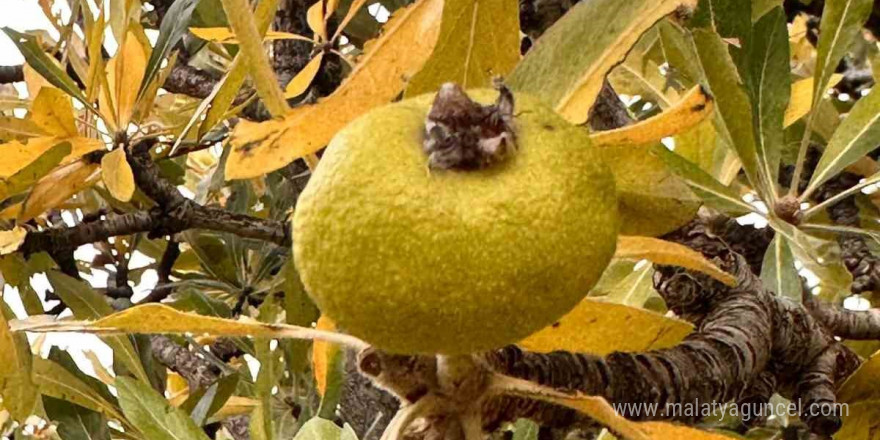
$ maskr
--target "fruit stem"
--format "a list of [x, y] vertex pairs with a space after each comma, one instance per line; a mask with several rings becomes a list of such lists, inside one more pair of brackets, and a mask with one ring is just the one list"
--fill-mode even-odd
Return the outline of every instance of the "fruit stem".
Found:
[[425, 131], [424, 150], [428, 156], [428, 165], [430, 169], [450, 170], [472, 170], [483, 169], [503, 161], [516, 151], [516, 140], [513, 123], [514, 117], [514, 98], [512, 92], [497, 79], [494, 84], [499, 93], [498, 99], [494, 104], [485, 106], [473, 101], [460, 86], [454, 83], [444, 83], [438, 92], [426, 118]]

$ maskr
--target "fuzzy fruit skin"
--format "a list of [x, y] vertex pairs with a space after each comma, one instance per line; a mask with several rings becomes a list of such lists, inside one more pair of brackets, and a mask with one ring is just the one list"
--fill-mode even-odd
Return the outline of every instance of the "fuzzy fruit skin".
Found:
[[[298, 202], [293, 221], [294, 255], [303, 283], [322, 311], [343, 330], [389, 352], [460, 354], [486, 350], [513, 343], [550, 324], [572, 309], [595, 284], [614, 253], [619, 222], [613, 176], [592, 150], [586, 131], [571, 125], [531, 96], [516, 95], [516, 130], [518, 151], [506, 161], [478, 171], [430, 170], [422, 148], [424, 121], [434, 96], [426, 95], [378, 108], [352, 122], [333, 138]], [[488, 105], [499, 95], [493, 89], [468, 90], [473, 100]]]

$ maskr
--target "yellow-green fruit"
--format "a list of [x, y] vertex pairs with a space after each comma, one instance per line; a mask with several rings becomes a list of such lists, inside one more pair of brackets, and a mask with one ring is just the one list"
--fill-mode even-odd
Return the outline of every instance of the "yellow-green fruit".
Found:
[[[516, 151], [511, 157], [480, 170], [431, 170], [423, 147], [425, 120], [434, 96], [423, 96], [378, 108], [352, 122], [332, 140], [298, 202], [293, 222], [294, 255], [303, 283], [322, 311], [345, 331], [389, 352], [464, 354], [515, 342], [550, 324], [574, 307], [597, 281], [614, 252], [619, 226], [613, 176], [593, 152], [585, 130], [572, 126], [531, 96], [516, 95], [515, 112]], [[495, 90], [468, 90], [467, 94], [477, 102], [489, 104], [499, 95]]]

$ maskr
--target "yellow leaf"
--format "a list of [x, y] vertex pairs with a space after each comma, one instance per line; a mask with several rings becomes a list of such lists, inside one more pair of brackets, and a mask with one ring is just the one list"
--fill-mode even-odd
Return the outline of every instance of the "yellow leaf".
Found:
[[99, 150], [104, 148], [104, 143], [98, 139], [77, 136], [60, 140], [58, 141], [66, 141], [71, 143], [71, 152], [61, 163], [68, 163], [79, 158], [88, 153]]
[[22, 210], [17, 218], [18, 223], [23, 223], [50, 209], [58, 206], [78, 192], [90, 186], [97, 180], [99, 165], [80, 160], [59, 167], [49, 174], [45, 176], [36, 183], [24, 202]]
[[31, 137], [44, 136], [49, 135], [45, 131], [32, 121], [28, 119], [23, 119], [12, 117], [0, 116], [0, 139], [9, 140], [15, 139], [20, 140], [24, 140]]
[[398, 10], [385, 26], [383, 34], [369, 46], [361, 62], [338, 89], [330, 96], [319, 103], [295, 108], [282, 119], [258, 123], [243, 121], [237, 125], [231, 140], [232, 148], [225, 169], [227, 179], [240, 179], [256, 177], [279, 168], [298, 158], [315, 152], [324, 147], [336, 132], [358, 116], [373, 108], [391, 101], [402, 91], [408, 78], [418, 71], [432, 52], [440, 27], [438, 18], [443, 6], [442, 0], [421, 0], [405, 9]]
[[324, 52], [322, 51], [314, 58], [300, 71], [296, 75], [287, 85], [285, 91], [285, 98], [290, 99], [298, 96], [305, 92], [318, 72], [323, 58]]
[[135, 186], [133, 173], [127, 160], [124, 148], [117, 148], [109, 153], [105, 154], [101, 161], [102, 175], [105, 186], [114, 198], [121, 201], [126, 202], [130, 201], [134, 193]]
[[74, 120], [73, 108], [71, 104], [70, 97], [60, 90], [56, 88], [48, 87], [42, 87], [40, 90], [30, 110], [29, 117], [36, 125], [49, 134], [60, 137], [77, 136], [78, 132]]
[[327, 36], [324, 12], [323, 0], [319, 0], [309, 8], [307, 12], [307, 23], [309, 27], [315, 35], [317, 41], [327, 41]]
[[1, 210], [0, 211], [0, 220], [11, 220], [17, 218], [21, 210], [22, 204], [20, 203], [15, 203]]
[[862, 401], [848, 405], [843, 413], [843, 424], [840, 430], [835, 434], [833, 438], [839, 440], [880, 440], [880, 400], [870, 400], [868, 401]]
[[518, 4], [516, 0], [446, 0], [444, 4], [439, 39], [430, 58], [407, 86], [406, 95], [412, 96], [435, 91], [445, 82], [454, 81], [465, 88], [485, 87], [490, 85], [493, 76], [507, 75], [520, 59], [520, 45], [518, 11]]
[[[125, 129], [129, 122], [135, 106], [139, 89], [145, 73], [147, 58], [145, 51], [134, 32], [128, 31], [118, 51], [108, 63], [107, 68], [107, 84], [109, 93], [112, 98], [112, 107], [115, 113], [112, 115], [113, 121], [118, 129]], [[110, 108], [106, 101], [106, 92], [99, 95], [101, 108]]]
[[540, 37], [535, 45], [513, 71], [508, 79], [515, 90], [529, 93], [543, 98], [570, 122], [577, 124], [584, 123], [608, 73], [623, 60], [642, 35], [661, 19], [680, 8], [691, 9], [697, 5], [697, 0], [630, 0], [623, 2], [616, 0], [596, 0], [577, 4]]
[[[211, 130], [218, 122], [226, 118], [226, 114], [238, 94], [239, 90], [247, 75], [248, 66], [240, 52], [234, 59], [218, 86], [215, 96], [210, 99], [210, 107], [199, 129], [199, 137]], [[258, 3], [254, 12], [254, 17], [259, 35], [265, 35], [268, 28], [275, 16], [279, 0], [263, 0]], [[240, 106], [247, 105], [243, 102]]]
[[[40, 90], [44, 87], [52, 87], [50, 83], [37, 72], [29, 65], [25, 63], [23, 67], [23, 72], [26, 85], [28, 92], [28, 96], [33, 99], [38, 95]], [[54, 58], [49, 57], [54, 63], [58, 64]]]
[[677, 266], [704, 273], [729, 286], [735, 286], [737, 282], [734, 276], [722, 270], [705, 258], [699, 253], [683, 245], [651, 237], [629, 236], [619, 236], [615, 258], [640, 260], [647, 259], [657, 264]]
[[[238, 44], [238, 41], [231, 29], [223, 27], [214, 27], [210, 28], [189, 28], [190, 31], [199, 38], [208, 41], [224, 44]], [[275, 31], [268, 31], [263, 39], [264, 41], [290, 39], [312, 42], [312, 39], [304, 36], [287, 32]]]
[[618, 129], [598, 132], [591, 135], [591, 139], [595, 145], [640, 144], [658, 142], [663, 138], [685, 132], [697, 125], [713, 114], [714, 102], [704, 91], [701, 86], [695, 86], [682, 99], [666, 110], [655, 116], [631, 125]]
[[[0, 157], [4, 158], [0, 162], [0, 179], [7, 179], [37, 159], [54, 145], [54, 138], [33, 138], [26, 146], [18, 141], [12, 141], [4, 144], [0, 144]], [[53, 142], [45, 142], [50, 139]]]
[[[326, 391], [328, 366], [332, 359], [335, 351], [338, 351], [338, 346], [324, 341], [313, 341], [312, 352], [312, 365], [318, 391], [322, 397]], [[316, 329], [330, 331], [336, 331], [335, 324], [328, 318], [321, 316], [316, 323]]]
[[68, 142], [72, 145], [70, 153], [62, 159], [61, 164], [65, 164], [75, 161], [85, 154], [103, 148], [103, 143], [96, 139], [81, 137], [75, 137], [64, 139], [44, 136], [29, 139], [26, 145], [17, 141], [13, 141], [5, 144], [0, 144], [0, 154], [3, 158], [0, 162], [0, 179], [7, 179], [36, 160], [53, 147], [62, 142]]
[[263, 323], [248, 319], [237, 320], [220, 318], [183, 312], [162, 304], [153, 303], [136, 306], [104, 317], [95, 321], [48, 321], [37, 319], [18, 321], [16, 331], [48, 332], [71, 331], [101, 334], [130, 333], [189, 333], [197, 335], [205, 334], [223, 336], [250, 336], [255, 337], [324, 340], [357, 348], [365, 348], [367, 344], [354, 337], [338, 333], [284, 324]]
[[867, 361], [863, 362], [855, 372], [847, 378], [837, 391], [837, 398], [839, 402], [850, 403], [872, 400], [880, 400], [880, 381], [877, 380], [880, 375], [880, 351], [872, 355]]
[[107, 385], [113, 385], [115, 381], [115, 376], [109, 372], [103, 363], [94, 351], [90, 350], [84, 350], [83, 354], [89, 362], [95, 372], [95, 376], [103, 383]]
[[689, 427], [661, 422], [637, 422], [628, 420], [616, 412], [614, 408], [603, 397], [586, 395], [579, 393], [566, 393], [547, 387], [541, 386], [529, 381], [496, 375], [490, 385], [490, 390], [495, 394], [516, 396], [539, 400], [573, 409], [588, 416], [623, 438], [630, 440], [676, 440], [680, 439], [697, 440], [722, 440], [731, 438], [726, 436]]
[[594, 149], [611, 169], [614, 175], [618, 198], [618, 208], [621, 220], [620, 234], [629, 235], [658, 236], [677, 229], [691, 220], [699, 208], [702, 202], [681, 178], [671, 172], [669, 166], [653, 151], [657, 144], [650, 143], [637, 145], [623, 144], [613, 144]]
[[[784, 114], [784, 127], [788, 127], [796, 122], [810, 111], [813, 100], [814, 77], [804, 78], [791, 84], [791, 95], [789, 103]], [[833, 87], [842, 79], [842, 75], [838, 74], [833, 74], [829, 83], [829, 87]]]
[[266, 54], [262, 46], [262, 40], [255, 21], [254, 16], [246, 0], [222, 0], [223, 7], [230, 25], [239, 40], [241, 54], [249, 69], [257, 93], [273, 117], [281, 116], [288, 110], [288, 106]]
[[88, 102], [93, 102], [102, 84], [106, 81], [104, 65], [104, 61], [101, 52], [106, 22], [103, 6], [102, 6], [99, 15], [94, 21], [86, 21], [87, 46], [89, 61], [86, 89]]
[[638, 425], [651, 439], [666, 440], [730, 440], [732, 437], [726, 435], [705, 431], [690, 427], [666, 422], [643, 422]]
[[0, 255], [5, 255], [16, 251], [23, 242], [28, 232], [23, 228], [17, 225], [11, 230], [6, 230], [0, 231]]
[[213, 416], [214, 419], [221, 420], [233, 416], [246, 414], [250, 414], [256, 407], [260, 405], [260, 401], [251, 398], [236, 396], [231, 396], [226, 402]]
[[326, 1], [325, 10], [325, 16], [327, 17], [331, 17], [335, 12], [338, 6], [339, 1], [337, 0], [328, 0]]
[[672, 347], [679, 342], [693, 330], [693, 326], [685, 321], [669, 318], [647, 310], [585, 298], [575, 308], [556, 323], [537, 332], [517, 344], [531, 351], [548, 352], [559, 350], [593, 353], [603, 355], [616, 351], [635, 352]]

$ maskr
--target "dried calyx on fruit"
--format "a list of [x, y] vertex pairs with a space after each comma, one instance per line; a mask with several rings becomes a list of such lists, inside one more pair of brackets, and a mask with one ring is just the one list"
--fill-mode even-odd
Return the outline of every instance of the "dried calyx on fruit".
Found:
[[426, 136], [423, 146], [428, 156], [428, 165], [433, 169], [475, 169], [484, 168], [503, 160], [516, 150], [516, 140], [513, 123], [514, 117], [514, 96], [498, 79], [495, 85], [500, 94], [493, 105], [482, 105], [470, 99], [461, 87], [454, 83], [447, 83], [442, 86], [437, 95], [426, 118], [425, 126]]

